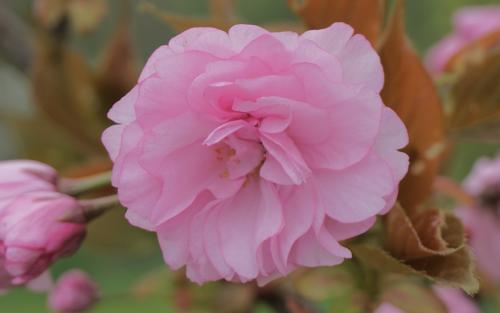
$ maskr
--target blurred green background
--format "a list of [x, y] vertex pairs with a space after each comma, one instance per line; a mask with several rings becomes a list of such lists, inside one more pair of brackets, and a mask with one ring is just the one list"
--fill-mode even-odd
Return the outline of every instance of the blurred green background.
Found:
[[[122, 216], [124, 212], [115, 211], [96, 221], [90, 226], [88, 239], [77, 255], [56, 264], [52, 270], [55, 276], [67, 269], [77, 267], [84, 269], [100, 283], [103, 299], [92, 312], [125, 313], [174, 312], [172, 305], [174, 295], [168, 283], [155, 287], [159, 290], [148, 291], [148, 284], [154, 285], [157, 281], [154, 277], [164, 278], [170, 275], [167, 270], [158, 270], [164, 267], [154, 236], [128, 226]], [[423, 55], [430, 46], [451, 30], [451, 18], [454, 11], [464, 5], [500, 4], [498, 0], [407, 0], [407, 25], [409, 34], [417, 51]], [[0, 55], [0, 112], [15, 112], [20, 115], [34, 114], [29, 82], [29, 78]], [[142, 12], [138, 8], [141, 1], [131, 1], [134, 5], [132, 24], [133, 44], [136, 54], [142, 64], [156, 47], [166, 42], [175, 33], [159, 19]], [[238, 0], [237, 5], [237, 12], [242, 21], [255, 24], [284, 21], [293, 21], [297, 19], [289, 9], [285, 0]], [[96, 32], [77, 37], [70, 43], [93, 62], [97, 62], [99, 55], [98, 51], [104, 46], [118, 18], [120, 0], [109, 0], [108, 13]], [[474, 143], [463, 140], [458, 142], [452, 158], [446, 166], [447, 170], [452, 177], [459, 180], [468, 172], [474, 160], [481, 155], [494, 155], [498, 150], [498, 145], [483, 143]], [[22, 290], [15, 290], [5, 296], [0, 296], [0, 313], [46, 313], [45, 297]], [[16, 131], [4, 124], [0, 115], [0, 159], [23, 157], [23, 143]], [[150, 0], [159, 7], [183, 14], [203, 17], [209, 9], [206, 0]], [[32, 29], [32, 0], [3, 0], [3, 5], [13, 10]], [[204, 288], [209, 293], [210, 286]], [[131, 290], [141, 290], [130, 294]], [[157, 279], [162, 282], [169, 279]], [[140, 281], [144, 282], [138, 287]], [[145, 275], [150, 278], [145, 280]]]

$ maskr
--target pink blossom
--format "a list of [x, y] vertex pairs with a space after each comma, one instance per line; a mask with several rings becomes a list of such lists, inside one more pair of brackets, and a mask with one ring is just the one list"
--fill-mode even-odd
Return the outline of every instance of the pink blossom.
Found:
[[85, 234], [85, 225], [66, 223], [60, 221], [67, 213], [78, 212], [82, 209], [75, 199], [57, 192], [57, 173], [50, 167], [34, 161], [2, 161], [0, 165], [0, 290], [4, 290], [14, 285], [25, 284], [38, 277], [58, 258], [73, 253], [78, 247]]
[[500, 282], [500, 269], [498, 265], [500, 261], [500, 243], [498, 239], [500, 236], [500, 219], [498, 215], [485, 209], [465, 207], [461, 207], [457, 209], [457, 214], [462, 220], [467, 230], [469, 237], [469, 243], [474, 253], [479, 271], [484, 274], [488, 280]]
[[481, 313], [475, 303], [460, 290], [452, 288], [440, 286], [437, 286], [433, 288], [435, 292], [439, 298], [443, 303], [447, 309], [447, 312], [452, 313]]
[[97, 284], [86, 274], [79, 270], [73, 270], [63, 274], [59, 279], [49, 295], [48, 302], [50, 308], [56, 312], [65, 313], [77, 313], [86, 311], [92, 307], [99, 298]]
[[[436, 286], [433, 288], [436, 295], [445, 307], [447, 313], [480, 313], [479, 309], [473, 301], [469, 298], [460, 290], [447, 287], [440, 286]], [[406, 312], [389, 303], [382, 303], [373, 313], [403, 313]]]
[[477, 205], [474, 207], [461, 207], [457, 209], [457, 214], [462, 220], [469, 234], [469, 243], [473, 250], [479, 270], [485, 274], [487, 278], [497, 282], [500, 282], [500, 269], [498, 265], [500, 261], [500, 242], [496, 239], [500, 237], [500, 157], [493, 159], [482, 158], [478, 160], [469, 174], [464, 181], [464, 189], [469, 193], [475, 197]]
[[[489, 199], [480, 199], [485, 197], [488, 198], [498, 196], [500, 196], [500, 156], [493, 159], [491, 159], [484, 157], [478, 160], [474, 165], [471, 171], [463, 182], [464, 188], [468, 193], [478, 198], [484, 205], [488, 205], [483, 202]], [[499, 214], [500, 212], [500, 202], [492, 202], [491, 204], [495, 205]]]
[[492, 31], [500, 30], [500, 6], [496, 5], [489, 6], [467, 7], [460, 10], [454, 15], [454, 29], [452, 33], [444, 38], [433, 47], [430, 50], [427, 57], [427, 63], [430, 70], [438, 75], [443, 72], [448, 62], [461, 48], [482, 36]]
[[373, 312], [376, 313], [404, 313], [403, 311], [393, 305], [389, 303], [383, 303]]
[[212, 28], [194, 28], [180, 34], [156, 50], [147, 63], [136, 86], [111, 109], [108, 116], [117, 123], [104, 131], [103, 140], [114, 163], [112, 180], [121, 201], [128, 209], [126, 216], [133, 225], [156, 232], [167, 264], [174, 270], [186, 265], [188, 278], [198, 283], [221, 279], [240, 282], [256, 279], [261, 283], [286, 274], [300, 266], [313, 267], [339, 264], [352, 253], [338, 242], [365, 232], [372, 226], [377, 215], [385, 213], [393, 206], [398, 190], [398, 184], [407, 171], [408, 157], [397, 150], [407, 145], [407, 133], [399, 117], [383, 104], [379, 94], [384, 80], [382, 67], [378, 56], [367, 40], [346, 24], [337, 23], [326, 29], [308, 31], [301, 35], [291, 32], [272, 33], [253, 25], [235, 25], [228, 33]]

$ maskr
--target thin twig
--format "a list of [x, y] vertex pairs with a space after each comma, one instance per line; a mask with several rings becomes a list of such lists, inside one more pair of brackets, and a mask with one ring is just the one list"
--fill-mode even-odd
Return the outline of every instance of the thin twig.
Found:
[[63, 192], [67, 194], [74, 195], [78, 195], [86, 192], [104, 187], [110, 185], [111, 178], [112, 172], [104, 172], [97, 174], [81, 178], [61, 178], [59, 184], [59, 189]]

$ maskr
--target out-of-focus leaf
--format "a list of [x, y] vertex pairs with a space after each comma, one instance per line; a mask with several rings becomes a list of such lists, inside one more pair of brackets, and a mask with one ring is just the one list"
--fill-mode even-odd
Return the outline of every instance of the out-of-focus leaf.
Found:
[[358, 244], [359, 245], [349, 246], [355, 257], [359, 259], [365, 265], [378, 271], [404, 275], [414, 275], [457, 288], [462, 288], [466, 293], [473, 294], [478, 291], [479, 285], [477, 279], [474, 274], [474, 267], [469, 250], [465, 247], [450, 255], [444, 256], [439, 255], [407, 262], [397, 259], [386, 251], [377, 246]]
[[389, 253], [394, 257], [413, 269], [432, 279], [464, 290], [468, 293], [476, 293], [479, 287], [475, 271], [474, 263], [465, 242], [464, 229], [459, 219], [454, 216], [435, 209], [422, 210], [410, 216], [397, 204], [389, 213], [385, 219], [386, 242]]
[[74, 30], [78, 32], [83, 33], [91, 31], [97, 27], [100, 23], [107, 12], [107, 4], [106, 0], [68, 0], [68, 10], [70, 17], [71, 22]]
[[106, 0], [36, 0], [34, 3], [34, 12], [35, 16], [42, 25], [47, 28], [50, 29], [54, 28], [64, 16], [68, 17], [73, 30], [80, 33], [89, 32], [97, 27], [107, 12], [107, 4]]
[[156, 295], [160, 294], [164, 294], [168, 290], [169, 284], [171, 277], [171, 273], [166, 267], [162, 267], [145, 274], [141, 279], [132, 286], [131, 294], [136, 297], [141, 298], [145, 298]]
[[52, 28], [59, 22], [61, 18], [67, 11], [67, 4], [65, 0], [38, 0], [33, 2], [34, 15], [41, 24], [47, 28]]
[[169, 11], [160, 9], [151, 3], [147, 2], [142, 5], [143, 11], [159, 18], [176, 31], [180, 32], [193, 27], [212, 27], [224, 30], [228, 30], [234, 23], [233, 21], [229, 20], [212, 17], [206, 18], [198, 18], [190, 17], [173, 13]]
[[450, 93], [447, 114], [448, 125], [451, 131], [467, 129], [487, 122], [494, 121], [498, 122], [500, 118], [500, 90], [499, 86], [500, 78], [500, 30], [489, 34], [468, 45], [454, 56], [448, 67], [451, 72], [452, 78], [447, 87]]
[[344, 22], [349, 24], [354, 28], [356, 32], [362, 34], [374, 45], [376, 45], [381, 29], [383, 17], [384, 0], [288, 0], [289, 5], [303, 20], [308, 27], [314, 29], [329, 27], [333, 22]]
[[432, 278], [436, 281], [455, 288], [460, 288], [469, 294], [474, 294], [478, 292], [479, 288], [479, 283], [475, 273], [475, 268], [472, 255], [468, 248], [464, 247], [456, 252], [449, 255], [443, 256], [438, 255], [427, 258], [419, 259], [407, 262], [414, 268]]
[[431, 194], [433, 182], [439, 170], [440, 159], [446, 147], [444, 140], [444, 127], [442, 107], [433, 82], [420, 60], [411, 47], [406, 36], [404, 26], [404, 8], [402, 2], [398, 0], [388, 27], [386, 35], [380, 49], [381, 60], [384, 68], [385, 76], [385, 83], [382, 93], [383, 102], [393, 109], [402, 119], [408, 130], [410, 142], [404, 151], [410, 155], [410, 167], [409, 172], [401, 184], [399, 200], [405, 208], [410, 211], [427, 200]]
[[223, 286], [219, 287], [214, 300], [214, 312], [227, 313], [244, 313], [249, 311], [253, 304], [255, 293], [252, 287], [248, 285], [232, 284], [224, 284]]
[[116, 28], [106, 46], [104, 50], [101, 63], [98, 69], [97, 84], [98, 91], [104, 105], [102, 107], [102, 114], [104, 115], [112, 105], [122, 97], [135, 85], [138, 75], [135, 56], [132, 45], [130, 30], [130, 8], [124, 4], [123, 12]]
[[235, 0], [211, 0], [209, 1], [210, 7], [210, 11], [213, 18], [217, 20], [232, 20], [235, 16], [234, 17], [235, 7]]
[[386, 240], [388, 248], [392, 255], [404, 260], [410, 260], [437, 255], [449, 255], [463, 248], [465, 239], [463, 227], [458, 219], [454, 216], [443, 212], [437, 209], [432, 209], [422, 210], [414, 214], [411, 219], [406, 214], [404, 210], [397, 204], [389, 213], [385, 220], [386, 223], [385, 228], [387, 237]]
[[385, 284], [386, 289], [382, 297], [382, 302], [387, 302], [392, 304], [399, 308], [406, 313], [447, 313], [448, 311], [442, 302], [430, 288], [414, 282], [404, 281], [406, 282], [389, 282]]
[[365, 312], [364, 308], [367, 301], [366, 296], [356, 283], [348, 269], [353, 266], [351, 263], [345, 263], [339, 266], [299, 270], [289, 275], [286, 280], [293, 283], [293, 289], [303, 298], [318, 305], [325, 312], [361, 313]]
[[88, 225], [88, 230], [85, 245], [94, 250], [103, 252], [110, 255], [116, 255], [124, 257], [134, 256], [149, 257], [156, 257], [158, 252], [158, 244], [156, 238], [149, 233], [141, 230], [130, 225], [124, 216], [124, 210], [121, 207], [110, 210]]
[[47, 163], [56, 168], [65, 168], [70, 165], [76, 160], [83, 160], [85, 157], [85, 146], [80, 145], [78, 141], [75, 141], [71, 135], [66, 132], [62, 132], [60, 128], [52, 123], [47, 117], [38, 115], [26, 117], [18, 116], [9, 111], [0, 113], [0, 121], [6, 124], [11, 129], [15, 131], [17, 142], [20, 142], [20, 155], [25, 158], [38, 160], [42, 162]]
[[25, 72], [29, 72], [30, 67], [33, 56], [33, 50], [32, 33], [28, 26], [9, 6], [4, 0], [0, 4], [0, 55], [8, 62]]
[[443, 194], [453, 199], [457, 204], [461, 205], [472, 206], [474, 205], [474, 201], [473, 197], [466, 192], [461, 186], [451, 179], [447, 177], [440, 176], [436, 178], [434, 185], [434, 189], [439, 193]]
[[307, 30], [306, 29], [303, 25], [296, 23], [278, 22], [274, 22], [276, 23], [271, 23], [263, 25], [264, 28], [270, 31], [275, 32], [292, 31], [298, 33], [302, 33]]
[[355, 257], [360, 260], [360, 262], [371, 268], [375, 269], [382, 272], [386, 272], [404, 275], [424, 275], [413, 268], [392, 256], [386, 251], [377, 246], [373, 245], [363, 244], [356, 244], [349, 247]]
[[492, 144], [500, 144], [500, 117], [496, 118], [493, 118], [487, 121], [484, 121], [466, 129], [462, 129], [455, 134], [461, 139], [487, 143]]
[[65, 131], [71, 134], [74, 138], [76, 143], [83, 147], [90, 155], [102, 154], [103, 150], [100, 143], [100, 135], [107, 122], [101, 112], [101, 104], [96, 91], [94, 79], [92, 71], [82, 56], [57, 39], [41, 36], [33, 67], [32, 82], [34, 101], [40, 109], [44, 112]]
[[286, 301], [286, 307], [290, 313], [318, 313], [318, 311], [313, 308], [309, 307], [306, 303], [301, 303], [300, 299], [298, 299], [292, 296], [288, 296], [285, 301]]

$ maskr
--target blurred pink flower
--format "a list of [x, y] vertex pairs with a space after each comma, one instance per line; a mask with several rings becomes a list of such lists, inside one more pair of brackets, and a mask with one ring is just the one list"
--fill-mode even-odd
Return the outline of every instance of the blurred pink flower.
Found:
[[448, 62], [454, 54], [458, 52], [461, 48], [489, 32], [500, 29], [500, 6], [496, 5], [489, 6], [467, 7], [460, 10], [454, 15], [454, 29], [452, 33], [444, 38], [433, 47], [429, 51], [427, 58], [427, 64], [429, 68], [433, 73], [440, 74], [445, 68]]
[[500, 157], [493, 159], [483, 158], [477, 161], [470, 173], [464, 181], [464, 189], [476, 198], [477, 207], [461, 207], [457, 209], [457, 214], [462, 220], [469, 234], [469, 242], [476, 257], [476, 261], [480, 271], [486, 274], [487, 278], [500, 283], [500, 269], [498, 265], [500, 262], [500, 241], [496, 239], [500, 237]]
[[398, 184], [407, 171], [408, 157], [397, 150], [407, 145], [407, 133], [399, 117], [383, 104], [379, 94], [384, 80], [382, 67], [378, 56], [367, 40], [346, 24], [337, 23], [326, 29], [308, 31], [301, 35], [291, 32], [272, 33], [253, 25], [235, 25], [228, 33], [212, 28], [194, 28], [180, 34], [156, 50], [147, 63], [136, 86], [110, 110], [109, 117], [117, 123], [104, 132], [103, 141], [114, 163], [112, 182], [117, 187], [120, 200], [128, 209], [126, 216], [133, 225], [157, 232], [166, 263], [174, 270], [186, 265], [188, 278], [199, 283], [220, 279], [241, 282], [257, 279], [260, 284], [286, 274], [300, 266], [312, 267], [339, 264], [352, 253], [338, 242], [365, 232], [373, 225], [377, 214], [385, 213], [393, 206], [398, 190]]
[[2, 161], [0, 165], [0, 290], [4, 290], [13, 285], [25, 284], [38, 277], [58, 258], [73, 253], [78, 247], [85, 234], [85, 225], [60, 222], [59, 219], [72, 212], [79, 212], [81, 208], [75, 199], [57, 192], [57, 173], [50, 167], [34, 161]]
[[480, 313], [479, 309], [475, 303], [460, 290], [452, 288], [440, 286], [435, 286], [434, 290], [437, 295], [446, 307], [448, 313]]
[[389, 303], [383, 303], [373, 312], [376, 313], [404, 313], [403, 311]]
[[[480, 313], [479, 309], [473, 301], [469, 298], [460, 290], [447, 287], [439, 286], [435, 286], [434, 291], [437, 296], [447, 310], [446, 312], [451, 313]], [[389, 303], [382, 303], [373, 313], [403, 313], [406, 312], [402, 310]]]
[[[464, 188], [468, 193], [479, 199], [483, 206], [488, 206], [488, 199], [493, 198], [490, 200], [495, 200], [500, 198], [500, 156], [497, 157], [493, 159], [491, 159], [484, 157], [478, 160], [474, 165], [471, 171], [463, 181]], [[492, 201], [490, 204], [494, 206], [492, 209], [498, 213], [500, 213], [500, 201]]]
[[89, 309], [96, 303], [99, 297], [97, 284], [86, 274], [79, 270], [73, 270], [63, 274], [58, 280], [56, 284], [49, 294], [48, 302], [49, 306], [53, 311], [61, 313], [75, 313], [87, 311]]

